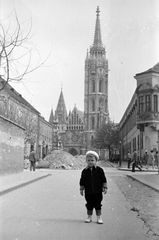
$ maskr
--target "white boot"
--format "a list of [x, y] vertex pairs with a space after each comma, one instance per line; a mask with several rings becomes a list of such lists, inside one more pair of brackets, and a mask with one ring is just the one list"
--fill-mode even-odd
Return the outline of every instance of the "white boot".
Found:
[[97, 223], [99, 224], [103, 224], [103, 221], [101, 215], [99, 216], [97, 216]]
[[92, 221], [92, 215], [88, 215], [86, 220], [84, 221], [87, 223], [93, 222]]

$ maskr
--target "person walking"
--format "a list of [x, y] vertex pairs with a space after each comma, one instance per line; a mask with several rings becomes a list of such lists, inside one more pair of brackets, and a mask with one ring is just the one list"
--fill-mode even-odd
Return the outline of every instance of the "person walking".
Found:
[[103, 224], [102, 215], [101, 209], [102, 205], [101, 203], [103, 198], [103, 193], [106, 194], [107, 192], [107, 180], [104, 171], [101, 167], [97, 166], [97, 162], [99, 158], [98, 154], [94, 151], [88, 151], [86, 154], [86, 159], [87, 167], [82, 170], [79, 184], [80, 186], [80, 195], [85, 196], [87, 212], [87, 219], [84, 221], [89, 224], [92, 220], [93, 210], [95, 207], [97, 218], [97, 223], [99, 224]]
[[128, 168], [129, 170], [131, 163], [131, 158], [130, 151], [128, 151], [127, 156]]
[[149, 161], [150, 159], [149, 165], [152, 165], [152, 169], [154, 169], [154, 163], [155, 161], [154, 154], [153, 150], [151, 150], [150, 155]]
[[137, 167], [141, 172], [142, 169], [140, 164], [139, 163], [140, 160], [139, 159], [140, 156], [138, 155], [136, 150], [135, 149], [133, 154], [132, 161], [132, 172], [135, 172], [135, 167]]
[[29, 156], [30, 164], [30, 170], [31, 172], [33, 168], [33, 171], [35, 171], [36, 161], [36, 157], [35, 152], [33, 147], [32, 149]]
[[143, 164], [146, 168], [148, 166], [149, 160], [149, 155], [147, 150], [146, 150], [143, 157]]
[[154, 168], [158, 168], [158, 151], [156, 151], [154, 155]]
[[139, 151], [138, 153], [137, 162], [136, 166], [137, 164], [137, 168], [138, 166], [141, 172], [142, 167], [140, 155]]

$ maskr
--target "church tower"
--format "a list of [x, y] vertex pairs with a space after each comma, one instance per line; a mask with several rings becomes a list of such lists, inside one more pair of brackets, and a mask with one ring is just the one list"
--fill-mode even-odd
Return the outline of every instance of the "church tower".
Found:
[[59, 133], [65, 133], [66, 128], [67, 112], [65, 103], [63, 93], [61, 88], [61, 91], [57, 106], [55, 113], [55, 119], [59, 120], [58, 121], [59, 127]]
[[90, 52], [87, 52], [85, 63], [85, 82], [84, 84], [85, 88], [84, 93], [84, 113], [85, 135], [85, 139], [86, 149], [88, 150], [93, 148], [92, 144], [96, 133], [96, 130], [101, 127], [103, 123], [107, 121], [109, 113], [108, 112], [108, 62], [106, 58], [106, 53], [105, 48], [102, 43], [101, 34], [100, 22], [99, 15], [100, 11], [98, 6], [97, 8], [96, 15], [96, 22], [95, 27], [94, 40], [93, 44], [90, 48]]

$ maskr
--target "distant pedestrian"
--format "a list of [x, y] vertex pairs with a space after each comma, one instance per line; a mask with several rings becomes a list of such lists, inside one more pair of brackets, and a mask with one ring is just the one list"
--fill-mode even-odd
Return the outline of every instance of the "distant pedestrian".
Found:
[[136, 165], [141, 168], [138, 169], [142, 168], [141, 160], [139, 151], [138, 153], [137, 161]]
[[132, 172], [136, 172], [135, 171], [136, 166], [140, 171], [142, 170], [139, 157], [140, 157], [135, 149], [133, 154], [132, 161]]
[[128, 170], [130, 168], [131, 162], [131, 158], [130, 151], [128, 151], [127, 156]]
[[35, 171], [36, 161], [36, 157], [35, 152], [33, 147], [32, 149], [29, 156], [30, 164], [30, 170], [31, 172], [33, 168], [33, 171]]
[[152, 169], [154, 169], [154, 163], [155, 161], [153, 149], [152, 151], [151, 149], [149, 161], [149, 165], [152, 165]]
[[143, 166], [144, 164], [147, 168], [149, 160], [149, 155], [147, 150], [146, 150], [143, 157]]
[[156, 152], [157, 158], [157, 163], [158, 173], [159, 175], [159, 155], [157, 150]]
[[155, 167], [158, 168], [158, 151], [156, 151], [154, 155], [154, 169]]
[[86, 157], [87, 167], [82, 170], [80, 181], [80, 194], [85, 196], [87, 212], [87, 219], [84, 221], [89, 224], [92, 220], [93, 210], [95, 207], [97, 218], [97, 223], [99, 224], [103, 224], [103, 221], [101, 215], [101, 208], [102, 204], [101, 204], [103, 197], [103, 193], [106, 194], [107, 192], [107, 180], [103, 170], [101, 167], [97, 166], [97, 161], [99, 158], [98, 154], [94, 151], [89, 151], [86, 153]]

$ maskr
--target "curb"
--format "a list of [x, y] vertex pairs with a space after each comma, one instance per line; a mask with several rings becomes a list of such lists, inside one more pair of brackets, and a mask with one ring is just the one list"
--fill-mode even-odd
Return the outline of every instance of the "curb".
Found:
[[[153, 173], [154, 172], [158, 172], [157, 168], [156, 170], [142, 169], [142, 171], [138, 170], [140, 169], [135, 169], [136, 172], [142, 172], [140, 173], [145, 172], [143, 173], [148, 172]], [[120, 168], [119, 166], [118, 170], [123, 171], [127, 171], [132, 172], [132, 170], [127, 168]]]
[[159, 190], [152, 186], [147, 183], [146, 183], [141, 180], [137, 179], [134, 177], [130, 175], [127, 175], [127, 177], [128, 177], [143, 184], [144, 185], [158, 192], [159, 192]]
[[35, 179], [31, 180], [27, 182], [22, 183], [18, 185], [11, 187], [2, 191], [0, 191], [0, 196], [1, 196], [8, 193], [13, 191], [19, 188], [21, 188], [25, 186], [33, 183], [49, 176], [51, 176], [51, 174], [47, 174], [47, 175], [39, 177]]

